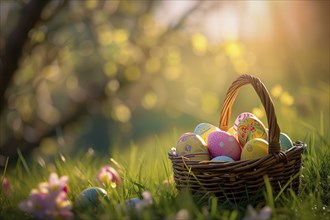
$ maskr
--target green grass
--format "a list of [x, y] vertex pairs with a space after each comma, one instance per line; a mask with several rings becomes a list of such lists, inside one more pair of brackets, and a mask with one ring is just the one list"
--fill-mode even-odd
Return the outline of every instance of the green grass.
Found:
[[[123, 150], [119, 147], [115, 147], [110, 155], [99, 155], [88, 152], [82, 152], [74, 157], [65, 157], [59, 154], [50, 161], [46, 163], [34, 161], [26, 161], [20, 153], [17, 165], [3, 168], [0, 178], [7, 176], [14, 190], [12, 196], [6, 196], [2, 189], [0, 193], [0, 219], [32, 219], [31, 215], [21, 212], [17, 207], [19, 202], [27, 198], [32, 188], [36, 188], [39, 182], [46, 181], [50, 173], [54, 171], [61, 175], [69, 175], [69, 199], [74, 203], [77, 196], [82, 190], [90, 186], [99, 186], [95, 178], [98, 171], [104, 164], [109, 164], [119, 171], [123, 181], [122, 185], [114, 189], [109, 186], [102, 186], [108, 193], [108, 200], [97, 209], [81, 210], [74, 208], [75, 217], [81, 219], [174, 219], [179, 211], [181, 216], [196, 219], [241, 219], [245, 216], [246, 204], [238, 204], [231, 206], [225, 205], [212, 196], [209, 200], [209, 205], [197, 202], [189, 191], [177, 192], [173, 183], [169, 188], [164, 187], [163, 180], [171, 180], [172, 172], [171, 164], [167, 156], [167, 152], [176, 141], [179, 132], [169, 132], [168, 134], [152, 137], [142, 142], [131, 144], [130, 148]], [[273, 209], [272, 219], [330, 219], [330, 148], [329, 143], [318, 131], [311, 131], [304, 141], [308, 144], [306, 152], [303, 156], [303, 168], [301, 174], [301, 191], [299, 195], [294, 194], [290, 189], [278, 195], [273, 195], [271, 186], [267, 184], [264, 194], [265, 200], [254, 207], [258, 210], [267, 204]], [[153, 194], [154, 204], [146, 208], [140, 213], [134, 212], [124, 206], [125, 200], [140, 196], [142, 192], [147, 190]], [[120, 203], [123, 208], [118, 208]]]

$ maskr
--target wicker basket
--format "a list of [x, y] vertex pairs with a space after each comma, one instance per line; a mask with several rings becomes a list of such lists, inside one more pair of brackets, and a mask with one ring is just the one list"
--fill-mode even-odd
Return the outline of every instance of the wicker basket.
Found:
[[240, 87], [246, 84], [251, 84], [254, 88], [264, 106], [269, 127], [268, 144], [269, 142], [269, 154], [258, 159], [229, 162], [209, 161], [194, 161], [187, 158], [174, 155], [170, 152], [168, 154], [172, 164], [176, 186], [178, 190], [188, 188], [192, 193], [206, 197], [214, 195], [222, 201], [227, 201], [237, 203], [254, 198], [262, 197], [260, 190], [264, 189], [266, 177], [267, 176], [275, 195], [286, 188], [285, 187], [293, 189], [295, 193], [299, 193], [299, 186], [300, 180], [299, 176], [302, 163], [302, 154], [306, 145], [299, 141], [295, 142], [293, 147], [286, 151], [282, 151], [279, 141], [280, 133], [273, 104], [268, 92], [263, 83], [257, 78], [247, 74], [241, 76], [235, 81], [231, 85], [226, 95], [222, 110], [220, 116], [219, 128], [224, 131], [228, 131], [228, 124], [233, 104], [238, 94]]

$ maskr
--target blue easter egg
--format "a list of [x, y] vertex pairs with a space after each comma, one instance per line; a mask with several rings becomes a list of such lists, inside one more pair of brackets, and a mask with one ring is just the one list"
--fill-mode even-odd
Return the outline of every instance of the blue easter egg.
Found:
[[287, 134], [281, 132], [280, 135], [280, 142], [282, 150], [287, 150], [291, 148], [292, 146], [293, 148], [293, 144], [291, 140]]
[[125, 202], [127, 206], [132, 207], [136, 207], [134, 206], [140, 202], [142, 201], [138, 198], [132, 198], [125, 201]]
[[96, 207], [100, 204], [102, 199], [106, 199], [107, 195], [107, 193], [103, 188], [97, 187], [91, 187], [82, 191], [78, 196], [75, 201], [75, 205], [79, 208], [84, 209], [88, 208], [92, 208]]
[[231, 158], [227, 156], [218, 156], [214, 158], [210, 161], [221, 161], [228, 162], [232, 162], [235, 161]]

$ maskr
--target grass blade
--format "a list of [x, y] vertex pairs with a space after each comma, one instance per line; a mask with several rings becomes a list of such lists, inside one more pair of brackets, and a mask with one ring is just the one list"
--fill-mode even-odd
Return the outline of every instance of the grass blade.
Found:
[[21, 161], [26, 171], [30, 176], [31, 174], [31, 172], [28, 166], [26, 161], [23, 156], [20, 150], [18, 149], [17, 151], [19, 158]]

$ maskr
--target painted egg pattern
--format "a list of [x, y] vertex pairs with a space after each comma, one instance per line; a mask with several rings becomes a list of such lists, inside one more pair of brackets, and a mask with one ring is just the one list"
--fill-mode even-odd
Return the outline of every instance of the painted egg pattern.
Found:
[[236, 133], [237, 131], [237, 129], [239, 124], [243, 119], [253, 117], [257, 118], [256, 117], [256, 116], [251, 113], [247, 112], [242, 112], [244, 113], [239, 114], [235, 120], [234, 123], [233, 128]]
[[241, 156], [241, 160], [248, 160], [255, 159], [268, 155], [268, 142], [263, 139], [259, 138], [256, 138], [251, 140], [246, 143], [242, 150]]
[[252, 117], [248, 118], [246, 118], [240, 121], [238, 125], [238, 130], [237, 134], [239, 142], [242, 145], [240, 146], [244, 146], [248, 141], [253, 139], [256, 138], [261, 138], [265, 140], [267, 140], [267, 134], [265, 126], [262, 123], [259, 119]]
[[183, 156], [192, 160], [208, 160], [210, 159], [207, 146], [203, 139], [198, 135], [194, 133], [190, 132], [183, 134], [179, 139], [176, 146], [176, 152], [178, 156]]
[[221, 130], [217, 127], [211, 124], [207, 123], [201, 123], [197, 125], [194, 131], [195, 134], [200, 135], [205, 142], [207, 145], [208, 143], [208, 136], [211, 132], [215, 131], [219, 131]]
[[234, 160], [240, 160], [241, 148], [237, 140], [233, 136], [226, 132], [222, 131], [215, 131], [211, 133], [210, 133], [208, 137], [208, 148], [211, 158], [214, 158], [218, 156], [226, 156], [230, 157]]

